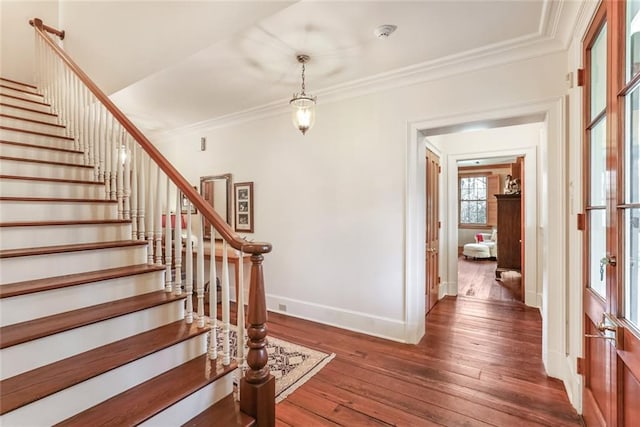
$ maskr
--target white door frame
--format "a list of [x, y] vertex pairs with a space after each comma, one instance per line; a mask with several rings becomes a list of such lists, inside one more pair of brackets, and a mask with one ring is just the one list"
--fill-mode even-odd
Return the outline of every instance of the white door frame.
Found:
[[[535, 151], [524, 154], [535, 164], [524, 164], [528, 190], [536, 181], [536, 172], [542, 187], [525, 193], [537, 198], [538, 212], [527, 216], [527, 248], [535, 242], [534, 253], [538, 256], [529, 256], [525, 262], [527, 281], [533, 285], [541, 296], [540, 304], [543, 323], [542, 357], [549, 375], [566, 380], [568, 374], [565, 360], [566, 308], [566, 226], [567, 218], [565, 158], [566, 147], [564, 98], [556, 98], [545, 101], [512, 106], [505, 108], [410, 122], [407, 126], [405, 207], [405, 338], [407, 342], [417, 343], [425, 333], [424, 313], [425, 273], [424, 259], [425, 213], [424, 201], [425, 181], [425, 147], [423, 130], [446, 126], [513, 117], [520, 117], [543, 113], [546, 117], [544, 129], [547, 137]], [[455, 259], [453, 263], [447, 253], [447, 273], [457, 270], [457, 239], [452, 243], [441, 242], [440, 253], [448, 252], [455, 245]], [[443, 230], [448, 230], [451, 217], [443, 217]], [[457, 230], [443, 233], [450, 238], [457, 235]], [[451, 172], [444, 171], [443, 178], [451, 179]], [[531, 276], [535, 271], [535, 282]], [[445, 168], [451, 168], [447, 161]], [[528, 295], [529, 302], [533, 295]]]

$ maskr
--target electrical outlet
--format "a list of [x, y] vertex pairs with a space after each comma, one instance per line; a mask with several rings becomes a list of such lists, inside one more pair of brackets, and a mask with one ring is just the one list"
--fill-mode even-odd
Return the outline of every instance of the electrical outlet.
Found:
[[286, 304], [279, 304], [278, 307], [279, 311], [286, 312], [287, 310], [287, 308]]

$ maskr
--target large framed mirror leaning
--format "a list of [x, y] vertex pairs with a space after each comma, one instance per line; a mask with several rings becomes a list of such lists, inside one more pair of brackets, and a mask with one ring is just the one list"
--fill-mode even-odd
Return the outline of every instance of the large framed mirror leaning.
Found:
[[[232, 175], [229, 173], [217, 175], [205, 176], [200, 178], [200, 193], [203, 197], [228, 224], [232, 226]], [[211, 239], [210, 224], [205, 221], [205, 226], [204, 239]]]

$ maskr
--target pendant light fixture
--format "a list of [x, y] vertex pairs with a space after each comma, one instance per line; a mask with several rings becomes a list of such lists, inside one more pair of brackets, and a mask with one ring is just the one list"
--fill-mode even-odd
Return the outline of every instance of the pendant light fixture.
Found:
[[310, 59], [309, 55], [300, 54], [296, 56], [298, 63], [302, 64], [302, 84], [300, 93], [294, 93], [293, 98], [289, 101], [292, 108], [292, 119], [295, 127], [301, 131], [303, 135], [312, 127], [315, 121], [315, 109], [316, 97], [305, 94], [305, 65]]

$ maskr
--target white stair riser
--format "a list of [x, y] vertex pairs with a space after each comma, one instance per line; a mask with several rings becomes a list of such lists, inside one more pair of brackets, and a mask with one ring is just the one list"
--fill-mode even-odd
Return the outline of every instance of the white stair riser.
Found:
[[7, 96], [3, 96], [0, 92], [0, 102], [11, 105], [27, 108], [38, 111], [46, 112], [51, 113], [53, 112], [50, 106], [40, 104], [26, 101]]
[[134, 246], [132, 247], [122, 247], [42, 255], [5, 258], [0, 259], [0, 280], [3, 284], [44, 278], [111, 268], [121, 267], [133, 264], [146, 263], [147, 246]]
[[15, 104], [8, 101], [7, 104], [0, 106], [0, 112], [10, 115], [54, 124], [64, 124], [60, 122], [60, 121], [58, 116], [54, 116], [49, 114], [44, 114], [13, 107]]
[[117, 278], [75, 286], [0, 299], [0, 312], [1, 326], [5, 326], [72, 310], [160, 290], [164, 289], [164, 271], [155, 272]]
[[94, 172], [93, 168], [80, 167], [64, 165], [42, 163], [28, 162], [18, 160], [0, 159], [0, 173], [7, 175], [38, 177], [62, 179], [85, 180], [93, 180], [94, 176]]
[[37, 135], [13, 130], [1, 129], [0, 132], [0, 139], [9, 141], [20, 142], [50, 147], [69, 149], [78, 149], [77, 145], [75, 141], [67, 139], [41, 135]]
[[18, 83], [15, 83], [10, 81], [4, 80], [0, 80], [1, 85], [10, 87], [35, 93], [37, 93], [37, 89], [33, 88], [33, 87]]
[[8, 117], [0, 116], [0, 125], [3, 126], [49, 134], [63, 136], [67, 136], [67, 130], [64, 128], [58, 126], [54, 126], [46, 124], [32, 122]]
[[[8, 413], [0, 418], [0, 424], [8, 426], [12, 425], [37, 426], [52, 425], [72, 416], [139, 384], [191, 360], [204, 353], [206, 345], [206, 333], [191, 339], [155, 353], [108, 372]], [[192, 418], [197, 412], [189, 412]]]
[[71, 163], [80, 165], [84, 164], [84, 154], [80, 153], [68, 152], [36, 147], [10, 144], [0, 143], [0, 156], [17, 157], [26, 159], [41, 160], [45, 160], [59, 162]]
[[[58, 202], [36, 201], [3, 201], [0, 204], [0, 217], [3, 222], [34, 221], [55, 221], [78, 220], [90, 220], [117, 219], [117, 203], [91, 202]], [[4, 240], [5, 236], [5, 232], [10, 233], [9, 228], [0, 229]]]
[[139, 425], [147, 427], [168, 426], [174, 426], [183, 425], [193, 417], [211, 406], [233, 392], [233, 376], [229, 374], [220, 378], [216, 381], [190, 395]]
[[4, 227], [0, 229], [0, 250], [41, 247], [47, 246], [116, 241], [132, 239], [131, 223], [107, 223], [105, 224], [50, 225], [44, 226], [34, 226]]
[[170, 303], [77, 328], [10, 347], [0, 350], [0, 370], [3, 380], [19, 374], [110, 343], [180, 320], [184, 317], [184, 300], [178, 300]]
[[0, 178], [0, 195], [4, 197], [49, 197], [53, 198], [94, 199], [106, 199], [104, 185], [83, 183], [64, 183], [47, 181], [25, 180]]
[[[0, 90], [2, 94], [9, 95], [40, 102], [44, 101], [43, 97], [35, 93], [31, 92], [32, 93], [27, 93], [22, 90], [12, 88], [2, 87]], [[22, 87], [18, 89], [23, 89]], [[6, 85], [2, 84], [5, 86], [8, 86]]]

